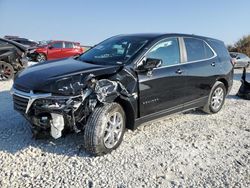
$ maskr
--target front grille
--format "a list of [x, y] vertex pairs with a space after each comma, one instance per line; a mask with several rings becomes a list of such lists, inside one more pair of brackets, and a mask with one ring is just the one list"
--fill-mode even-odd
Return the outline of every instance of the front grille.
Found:
[[14, 94], [13, 96], [14, 108], [16, 110], [22, 113], [25, 113], [28, 103], [29, 99], [27, 98], [21, 97]]

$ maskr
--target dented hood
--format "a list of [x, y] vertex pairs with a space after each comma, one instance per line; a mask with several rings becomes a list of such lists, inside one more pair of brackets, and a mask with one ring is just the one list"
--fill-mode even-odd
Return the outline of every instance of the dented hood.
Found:
[[54, 61], [50, 61], [32, 66], [26, 69], [17, 75], [16, 79], [15, 79], [13, 87], [16, 89], [21, 90], [27, 92], [34, 91], [51, 92], [51, 86], [58, 80], [62, 79], [81, 75], [82, 78], [86, 77], [91, 74], [94, 74], [95, 76], [108, 75], [116, 73], [122, 65], [102, 65], [89, 63], [78, 61], [72, 58], [65, 59]]

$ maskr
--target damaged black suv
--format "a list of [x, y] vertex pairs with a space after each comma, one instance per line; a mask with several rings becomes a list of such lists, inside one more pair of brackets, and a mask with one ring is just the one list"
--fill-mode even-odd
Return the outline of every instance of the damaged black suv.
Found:
[[28, 60], [26, 56], [28, 51], [28, 48], [20, 44], [13, 41], [8, 40], [0, 38], [0, 81], [7, 81], [13, 78], [18, 71], [20, 71], [26, 67], [28, 63]]
[[56, 139], [69, 131], [76, 132], [84, 131], [83, 142], [86, 150], [95, 155], [102, 155], [110, 152], [120, 145], [126, 128], [134, 129], [141, 123], [169, 114], [199, 107], [208, 113], [217, 113], [223, 106], [225, 97], [232, 87], [233, 73], [233, 67], [230, 56], [223, 42], [215, 39], [193, 35], [175, 34], [135, 34], [133, 35], [121, 35], [110, 38], [95, 46], [83, 54], [77, 57], [42, 63], [29, 67], [18, 75], [15, 80], [12, 91], [14, 104], [14, 108], [23, 115], [30, 123], [34, 135], [46, 132]]

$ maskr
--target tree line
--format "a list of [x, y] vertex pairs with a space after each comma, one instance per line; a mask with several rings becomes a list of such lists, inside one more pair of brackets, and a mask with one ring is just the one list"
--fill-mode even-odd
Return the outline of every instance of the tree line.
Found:
[[230, 45], [228, 46], [228, 50], [231, 52], [238, 52], [243, 53], [249, 56], [250, 58], [250, 35], [246, 35], [248, 36], [244, 36], [235, 43], [236, 44]]

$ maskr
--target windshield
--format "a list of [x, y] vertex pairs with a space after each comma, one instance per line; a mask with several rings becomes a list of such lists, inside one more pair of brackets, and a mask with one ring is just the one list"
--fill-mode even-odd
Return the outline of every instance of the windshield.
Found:
[[142, 37], [128, 36], [119, 36], [117, 37], [113, 37], [102, 42], [86, 52], [79, 57], [79, 60], [82, 61], [90, 63], [105, 64], [123, 64], [128, 62], [148, 41], [147, 39]]
[[40, 44], [38, 45], [46, 45], [50, 43], [52, 41], [50, 40], [47, 41], [45, 40], [37, 42]]

